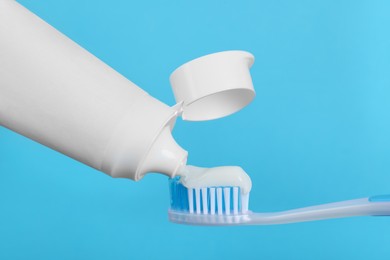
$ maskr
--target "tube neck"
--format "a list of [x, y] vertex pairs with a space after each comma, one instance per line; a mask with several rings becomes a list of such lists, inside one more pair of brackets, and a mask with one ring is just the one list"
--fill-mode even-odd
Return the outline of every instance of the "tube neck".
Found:
[[154, 172], [159, 173], [166, 175], [171, 178], [175, 176], [181, 167], [185, 165], [187, 160], [188, 152], [186, 151], [178, 145], [172, 136], [170, 127], [167, 124], [162, 130], [153, 143], [143, 162], [141, 164], [139, 169], [137, 170], [136, 179], [140, 179], [146, 174], [150, 172]]

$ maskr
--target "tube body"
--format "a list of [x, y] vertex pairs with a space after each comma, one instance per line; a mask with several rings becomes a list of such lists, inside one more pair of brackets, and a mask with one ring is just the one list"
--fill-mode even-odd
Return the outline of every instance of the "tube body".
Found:
[[[174, 109], [155, 99], [94, 56], [13, 0], [0, 0], [0, 125], [10, 129], [112, 176], [139, 179], [145, 174], [141, 169], [158, 171], [160, 166], [147, 159], [149, 152], [158, 138], [162, 130], [172, 126], [176, 113]], [[171, 165], [164, 168], [168, 175], [186, 158], [186, 152], [179, 149], [171, 161]], [[149, 162], [149, 166], [141, 166], [142, 162]], [[176, 145], [173, 140], [166, 141], [172, 145]]]

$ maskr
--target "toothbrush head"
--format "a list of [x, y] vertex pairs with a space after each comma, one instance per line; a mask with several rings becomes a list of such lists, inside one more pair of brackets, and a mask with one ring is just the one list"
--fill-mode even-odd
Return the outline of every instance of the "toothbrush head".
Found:
[[249, 202], [249, 193], [245, 194], [241, 191], [239, 187], [222, 186], [212, 187], [190, 188], [185, 187], [180, 181], [180, 177], [169, 179], [170, 199], [169, 221], [182, 224], [199, 225], [233, 225], [242, 224], [248, 217], [249, 212], [248, 208]]

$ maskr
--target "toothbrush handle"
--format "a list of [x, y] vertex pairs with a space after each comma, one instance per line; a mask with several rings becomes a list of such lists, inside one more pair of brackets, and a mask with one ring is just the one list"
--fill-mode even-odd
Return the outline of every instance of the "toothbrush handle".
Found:
[[251, 213], [248, 217], [246, 224], [253, 225], [282, 224], [286, 223], [301, 222], [325, 219], [338, 218], [357, 216], [390, 216], [390, 195], [381, 195], [372, 197], [345, 201], [314, 206], [280, 212], [270, 213]]

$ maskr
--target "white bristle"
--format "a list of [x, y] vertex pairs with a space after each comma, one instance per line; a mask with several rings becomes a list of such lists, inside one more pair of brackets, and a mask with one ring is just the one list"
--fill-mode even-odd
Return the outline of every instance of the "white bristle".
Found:
[[207, 192], [207, 188], [203, 188], [201, 189], [202, 193], [202, 200], [203, 214], [208, 214], [208, 201]]
[[236, 216], [238, 213], [238, 205], [239, 207], [238, 203], [239, 205], [238, 200], [238, 187], [233, 187], [233, 212]]
[[224, 189], [223, 187], [224, 195], [224, 199], [225, 209], [225, 213], [228, 215], [230, 215], [230, 189], [229, 187], [225, 187]]
[[223, 213], [223, 201], [222, 188], [217, 188], [217, 209], [218, 215], [222, 215]]
[[189, 212], [192, 213], [194, 212], [193, 193], [193, 189], [188, 189], [188, 200], [189, 208]]
[[200, 189], [198, 188], [195, 189], [196, 206], [196, 213], [199, 214], [201, 213], [201, 204], [200, 193]]
[[210, 199], [210, 214], [213, 215], [215, 214], [215, 205], [216, 207], [215, 200], [215, 188], [211, 188], [209, 189]]
[[248, 211], [249, 201], [249, 193], [247, 194], [242, 194], [241, 192], [241, 206], [242, 204], [241, 209], [242, 213], [246, 213]]

